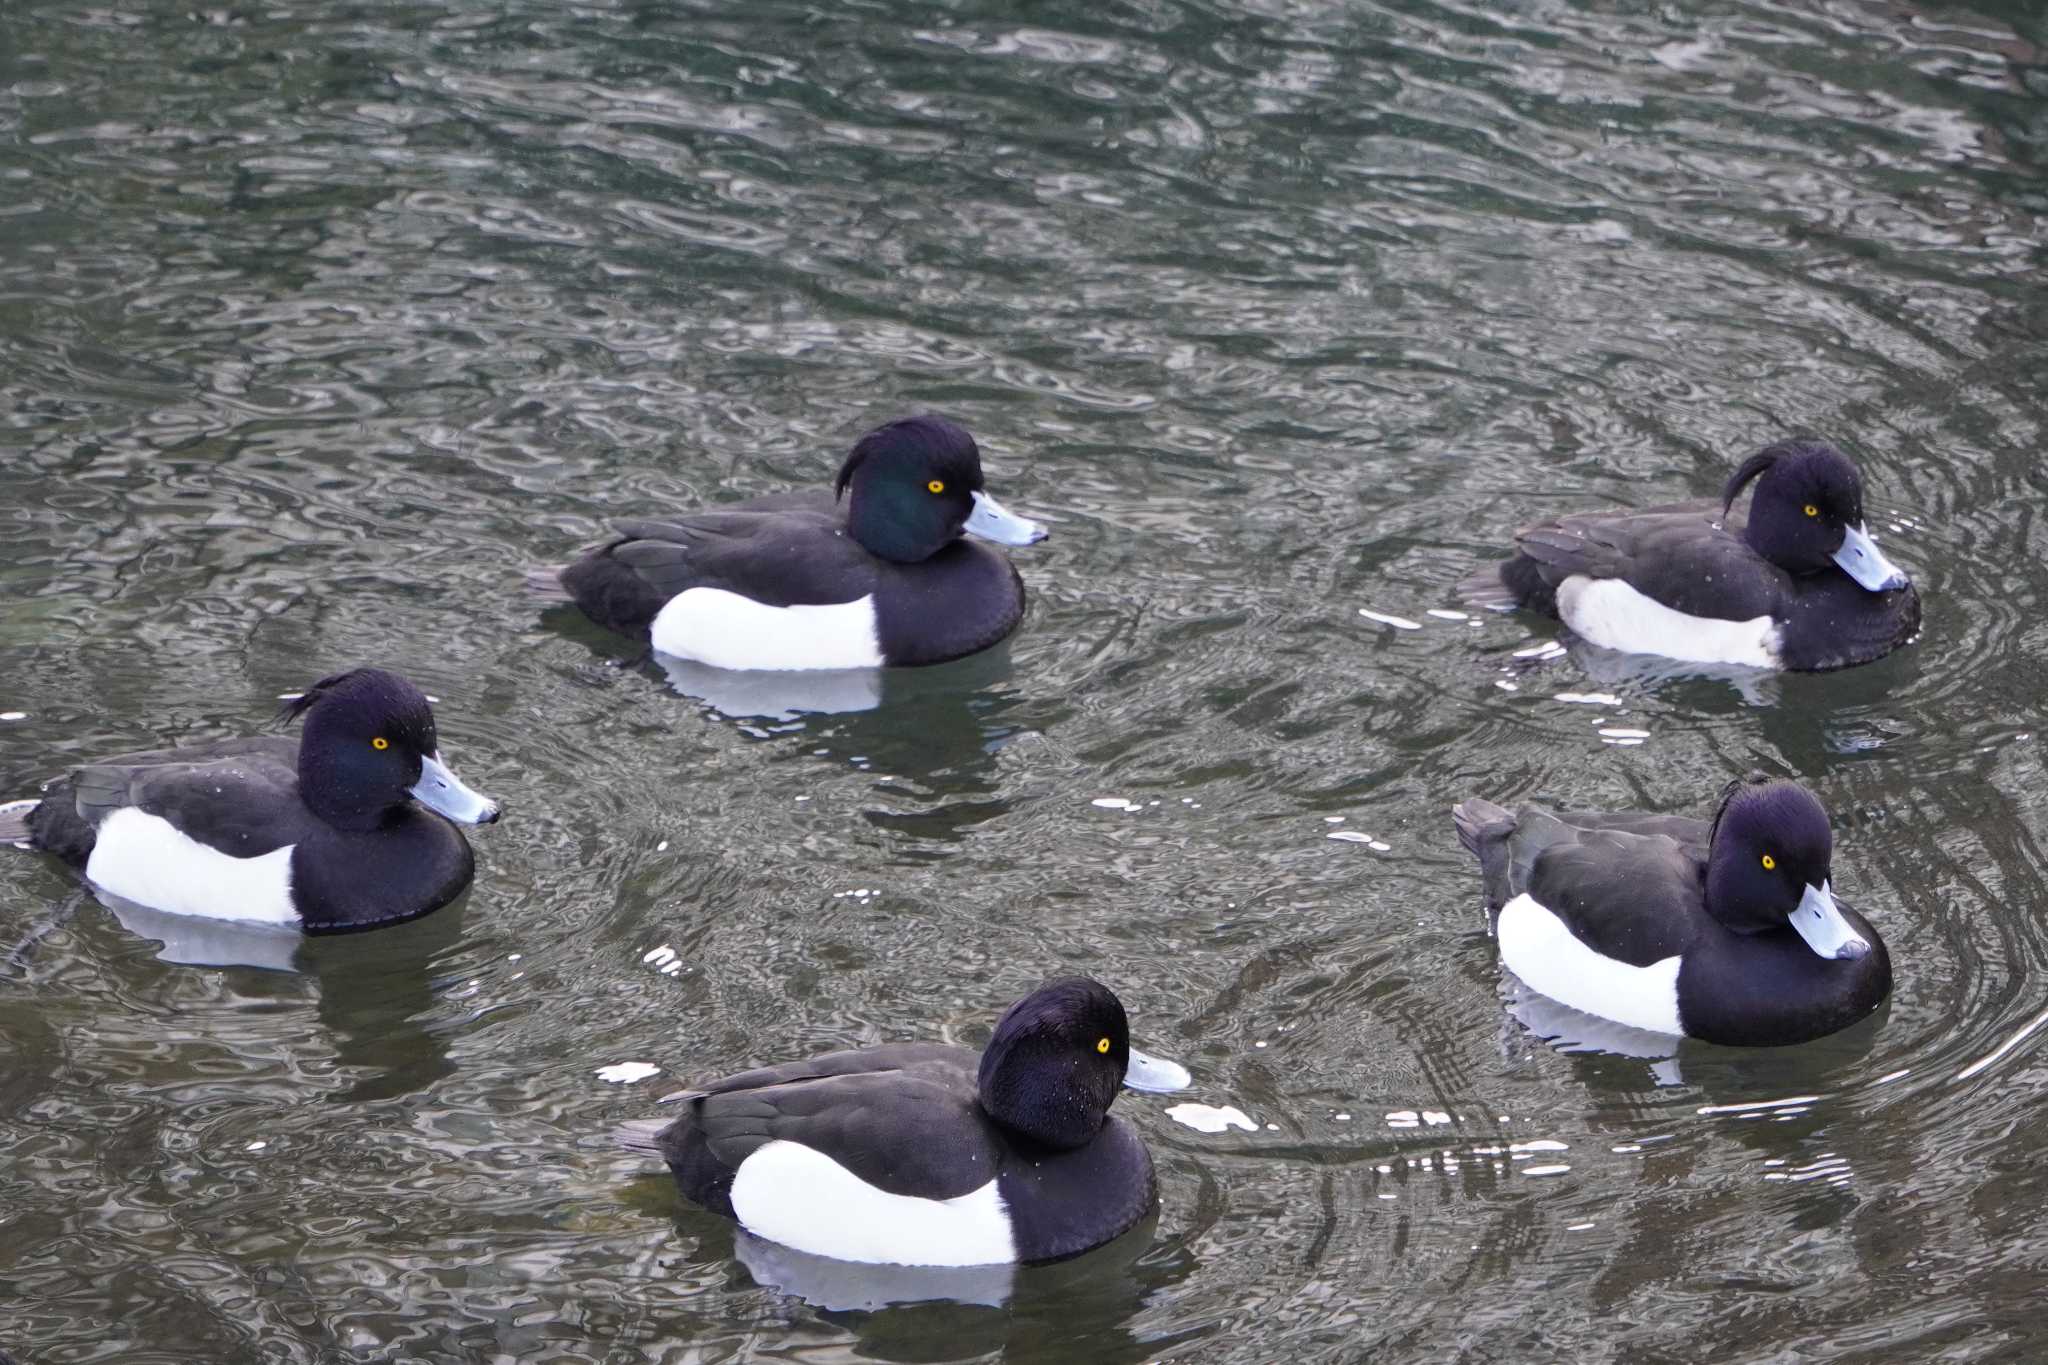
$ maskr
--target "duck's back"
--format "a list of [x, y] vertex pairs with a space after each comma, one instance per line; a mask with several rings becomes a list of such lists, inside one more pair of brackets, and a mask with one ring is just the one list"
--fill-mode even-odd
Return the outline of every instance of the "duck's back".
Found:
[[282, 736], [225, 739], [182, 747], [125, 754], [76, 768], [50, 784], [28, 821], [33, 844], [81, 867], [90, 859], [105, 821], [122, 811], [133, 810], [163, 820], [191, 840], [237, 858], [265, 855], [302, 837], [311, 819], [299, 798], [296, 768], [298, 741]]
[[[1708, 829], [1704, 821], [1640, 813], [1553, 813], [1529, 807], [1513, 815], [1492, 807], [1512, 823], [1505, 829], [1493, 829], [1485, 852], [1477, 848], [1487, 880], [1489, 905], [1495, 911], [1524, 896], [1560, 920], [1576, 940], [1605, 958], [1642, 968], [1684, 952], [1699, 936], [1706, 922], [1702, 877]], [[1460, 820], [1461, 837], [1471, 819]]]
[[837, 1053], [735, 1075], [675, 1098], [683, 1111], [652, 1135], [631, 1124], [621, 1131], [628, 1145], [650, 1147], [665, 1159], [685, 1196], [771, 1240], [812, 1253], [865, 1263], [982, 1264], [1015, 1260], [1014, 1246], [995, 1186], [1003, 1148], [973, 1099], [974, 1053], [938, 1045], [910, 1044]]
[[745, 1160], [773, 1141], [795, 1141], [825, 1154], [863, 1180], [889, 1192], [947, 1199], [966, 1193], [991, 1179], [993, 1148], [975, 1100], [977, 1053], [936, 1044], [902, 1044], [841, 1052], [739, 1073], [676, 1098], [683, 1111], [659, 1133], [657, 1145], [688, 1197], [730, 1217], [731, 1177]]
[[846, 534], [843, 515], [826, 495], [790, 492], [675, 518], [636, 518], [614, 523], [618, 537], [561, 570], [560, 584], [582, 611], [600, 624], [624, 634], [645, 636], [666, 603], [682, 593], [698, 587], [730, 592], [766, 606], [780, 608], [850, 602], [872, 591], [877, 559]]
[[1731, 512], [1723, 522], [1718, 503], [1696, 502], [1631, 511], [1577, 513], [1527, 527], [1517, 533], [1517, 554], [1494, 569], [1492, 585], [1483, 576], [1473, 581], [1471, 596], [1489, 595], [1494, 605], [1506, 601], [1554, 615], [1561, 613], [1557, 593], [1571, 579], [1622, 583], [1662, 606], [1692, 617], [1736, 621], [1777, 614], [1791, 591], [1791, 577], [1762, 558], [1742, 539], [1743, 513]]

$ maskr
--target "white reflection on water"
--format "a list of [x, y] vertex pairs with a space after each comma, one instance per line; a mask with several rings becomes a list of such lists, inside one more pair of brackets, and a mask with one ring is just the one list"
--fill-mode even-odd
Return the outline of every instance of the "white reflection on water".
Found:
[[295, 926], [215, 919], [168, 913], [92, 888], [94, 895], [132, 935], [159, 943], [158, 958], [165, 962], [197, 966], [242, 966], [277, 971], [295, 971], [294, 959], [305, 935]]

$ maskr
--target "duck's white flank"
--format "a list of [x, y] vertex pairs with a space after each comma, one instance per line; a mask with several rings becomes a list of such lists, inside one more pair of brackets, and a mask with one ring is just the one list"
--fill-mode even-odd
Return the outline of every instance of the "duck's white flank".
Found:
[[1528, 987], [1573, 1009], [1634, 1028], [1672, 1035], [1683, 1035], [1678, 1010], [1677, 979], [1682, 959], [1675, 955], [1641, 968], [1603, 956], [1576, 938], [1560, 918], [1525, 893], [1509, 901], [1498, 914], [1497, 935], [1502, 962]]
[[1767, 614], [1739, 622], [1688, 615], [1657, 602], [1623, 581], [1576, 575], [1567, 578], [1556, 588], [1558, 615], [1574, 632], [1594, 644], [1626, 652], [1645, 653], [1692, 662], [1741, 664], [1767, 668], [1781, 667], [1779, 649], [1781, 629]]
[[100, 823], [84, 875], [100, 889], [166, 913], [259, 923], [298, 924], [300, 919], [291, 899], [291, 844], [253, 858], [238, 858], [191, 839], [163, 819], [131, 806], [115, 811]]
[[664, 605], [650, 627], [651, 645], [659, 652], [725, 669], [782, 671], [879, 667], [883, 662], [872, 594], [845, 604], [771, 607], [722, 589], [698, 587], [683, 591]]
[[870, 1185], [826, 1155], [799, 1143], [779, 1139], [765, 1145], [741, 1162], [729, 1193], [736, 1219], [752, 1233], [798, 1250], [841, 1260], [866, 1263], [936, 1266], [989, 1265], [1016, 1260], [1011, 1224], [994, 1180], [968, 1193], [945, 1201], [891, 1194]]

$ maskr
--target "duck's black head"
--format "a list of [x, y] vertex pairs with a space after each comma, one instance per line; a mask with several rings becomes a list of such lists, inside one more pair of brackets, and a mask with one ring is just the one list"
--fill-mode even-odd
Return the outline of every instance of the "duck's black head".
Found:
[[1871, 945], [1839, 914], [1831, 887], [1832, 833], [1826, 812], [1817, 799], [1801, 785], [1756, 774], [1729, 785], [1710, 831], [1705, 893], [1707, 909], [1726, 927], [1741, 934], [1758, 934], [1791, 926], [1822, 957], [1850, 959], [1865, 956]]
[[1765, 447], [1743, 463], [1723, 489], [1724, 516], [1745, 485], [1757, 481], [1742, 537], [1763, 558], [1794, 575], [1808, 575], [1839, 567], [1869, 591], [1886, 591], [1907, 586], [1909, 579], [1880, 553], [1865, 527], [1862, 480], [1856, 466], [1834, 446], [1822, 441], [1792, 440]]
[[282, 721], [305, 717], [297, 768], [301, 799], [320, 819], [345, 830], [366, 830], [380, 825], [413, 798], [453, 820], [484, 824], [498, 819], [499, 806], [468, 788], [439, 760], [436, 725], [428, 698], [404, 677], [381, 669], [363, 668], [323, 678], [281, 708]]
[[966, 532], [1006, 544], [1025, 545], [1044, 539], [1047, 532], [1035, 523], [1009, 513], [987, 495], [976, 442], [962, 426], [935, 416], [921, 415], [884, 424], [860, 438], [842, 466], [834, 486], [837, 496], [849, 495], [848, 527], [855, 540], [875, 555], [899, 563], [920, 563]]
[[982, 1054], [977, 1080], [980, 1105], [998, 1123], [1053, 1148], [1070, 1149], [1086, 1144], [1100, 1130], [1129, 1068], [1131, 1052], [1126, 1014], [1117, 996], [1092, 978], [1074, 977], [1050, 981], [1008, 1008]]

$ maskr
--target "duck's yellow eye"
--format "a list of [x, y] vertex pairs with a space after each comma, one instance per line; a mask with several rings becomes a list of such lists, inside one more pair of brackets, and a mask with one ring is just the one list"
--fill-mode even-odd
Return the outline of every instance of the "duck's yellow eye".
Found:
[[1817, 505], [1809, 503], [1804, 506], [1804, 514], [1810, 518], [1819, 516], [1819, 509]]
[[928, 482], [927, 487], [929, 492], [936, 495], [941, 494], [945, 491], [945, 485], [942, 480], [934, 479]]
[[380, 736], [375, 738], [371, 741], [373, 748], [380, 751], [388, 749], [389, 741], [385, 738]]
[[1767, 853], [1761, 857], [1761, 865], [1766, 871], [1775, 870], [1777, 863], [1775, 858], [1771, 855]]
[[1111, 1048], [1111, 1039], [1106, 1036], [1099, 1039], [1096, 1045], [1096, 1051], [1100, 1054], [1107, 1054]]

